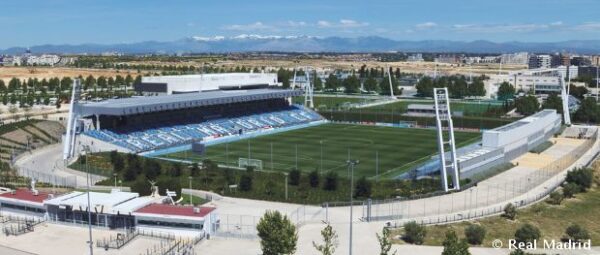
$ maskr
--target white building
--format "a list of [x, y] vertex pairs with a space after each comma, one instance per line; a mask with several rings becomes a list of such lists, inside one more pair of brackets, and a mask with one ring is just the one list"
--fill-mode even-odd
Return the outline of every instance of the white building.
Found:
[[52, 66], [60, 62], [60, 56], [56, 55], [52, 55], [42, 54], [44, 55], [37, 56], [33, 55], [29, 55], [26, 57], [26, 61], [27, 65], [37, 65], [48, 66]]
[[247, 89], [276, 86], [281, 86], [281, 83], [277, 82], [277, 73], [219, 73], [217, 74], [183, 75], [175, 76], [151, 76], [142, 78], [142, 83], [135, 86], [136, 91], [146, 94], [172, 94], [198, 92], [217, 90]]
[[502, 64], [507, 64], [524, 65], [528, 64], [529, 58], [529, 54], [526, 52], [517, 52], [519, 53], [503, 54], [500, 56], [500, 60]]
[[409, 55], [407, 59], [408, 62], [423, 62], [424, 60], [421, 53], [416, 53], [418, 54]]
[[[569, 78], [573, 79], [578, 77], [578, 66], [576, 66], [572, 65], [568, 67], [566, 66], [559, 66], [556, 68], [561, 75], [566, 78], [571, 77]], [[568, 70], [568, 74], [567, 76], [567, 72]]]
[[529, 69], [549, 68], [551, 67], [552, 59], [553, 58], [549, 55], [533, 55], [529, 57], [529, 63], [528, 61]]
[[490, 75], [489, 79], [484, 81], [484, 85], [486, 90], [487, 95], [485, 96], [492, 98], [496, 96], [499, 87], [501, 83], [506, 82], [514, 86], [517, 91], [521, 90], [527, 92], [532, 91], [536, 93], [548, 93], [553, 92], [560, 93], [561, 89], [560, 82], [560, 78], [557, 76], [540, 75], [522, 74], [512, 74]]

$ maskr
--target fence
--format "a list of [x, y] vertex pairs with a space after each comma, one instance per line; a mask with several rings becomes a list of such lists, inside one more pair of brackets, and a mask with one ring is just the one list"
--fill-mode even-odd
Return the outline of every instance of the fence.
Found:
[[66, 177], [57, 175], [52, 173], [44, 172], [26, 168], [18, 167], [17, 170], [19, 175], [28, 177], [33, 178], [38, 182], [51, 184], [57, 187], [66, 187], [73, 188], [77, 187], [77, 176], [70, 176]]
[[[598, 135], [596, 131], [591, 139], [587, 140], [556, 160], [538, 169], [524, 167], [516, 171], [504, 172], [490, 179], [463, 187], [463, 191], [417, 200], [411, 199], [369, 200], [365, 201], [362, 207], [362, 219], [366, 221], [390, 221], [401, 222], [417, 219], [426, 224], [434, 224], [475, 218], [500, 213], [507, 202], [511, 202], [518, 206], [525, 206], [543, 199], [563, 182], [564, 176], [562, 172], [570, 167], [586, 153], [595, 143]], [[590, 155], [589, 160], [594, 159]]]
[[149, 237], [162, 239], [160, 243], [148, 249], [144, 252], [140, 253], [140, 255], [194, 255], [195, 253], [193, 247], [206, 238], [206, 233], [204, 232], [192, 238], [178, 238], [171, 234], [149, 231], [138, 230], [139, 235]]
[[6, 224], [3, 228], [3, 233], [7, 236], [13, 235], [16, 236], [34, 231], [35, 226], [45, 221], [44, 219], [36, 217], [20, 217], [14, 216], [8, 215], [10, 216], [3, 216], [3, 224]]
[[220, 214], [218, 222], [212, 223], [215, 236], [230, 238], [253, 239], [257, 238], [258, 233], [256, 229], [256, 226], [261, 218], [257, 216], [245, 215], [232, 215], [226, 214], [221, 216]]
[[139, 231], [135, 229], [132, 229], [128, 230], [124, 233], [119, 233], [115, 236], [109, 236], [109, 238], [105, 238], [97, 240], [96, 243], [97, 247], [102, 248], [106, 250], [111, 249], [119, 249], [128, 243], [132, 240], [139, 235]]

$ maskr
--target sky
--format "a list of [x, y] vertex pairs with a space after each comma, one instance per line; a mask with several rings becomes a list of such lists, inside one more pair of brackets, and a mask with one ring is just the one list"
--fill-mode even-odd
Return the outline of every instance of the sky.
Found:
[[462, 41], [485, 40], [497, 42], [515, 41], [532, 42], [552, 42], [570, 40], [600, 40], [600, 0], [347, 0], [242, 0], [238, 1], [180, 0], [1, 0], [0, 5], [0, 48], [19, 46], [23, 47], [47, 44], [71, 44], [94, 43], [106, 44], [148, 41], [171, 41], [193, 36], [211, 38], [217, 36], [231, 37], [243, 34], [290, 36], [336, 36], [345, 37], [378, 36], [399, 40], [449, 40]]

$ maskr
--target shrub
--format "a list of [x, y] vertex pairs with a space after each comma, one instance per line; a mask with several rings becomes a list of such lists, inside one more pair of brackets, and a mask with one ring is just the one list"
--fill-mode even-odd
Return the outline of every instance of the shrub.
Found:
[[288, 182], [290, 185], [297, 186], [300, 184], [301, 173], [300, 170], [296, 169], [292, 169], [288, 174], [289, 180], [288, 178]]
[[298, 237], [296, 227], [287, 216], [283, 215], [278, 211], [267, 211], [259, 221], [256, 227], [260, 241], [262, 252], [265, 255], [288, 254], [295, 254]]
[[338, 176], [336, 172], [331, 171], [326, 174], [324, 183], [323, 188], [323, 189], [329, 191], [335, 191], [337, 188], [338, 180]]
[[253, 180], [251, 175], [247, 173], [245, 174], [244, 174], [240, 177], [239, 188], [242, 191], [248, 191], [252, 190]]
[[371, 196], [371, 184], [363, 175], [357, 182], [355, 187], [354, 196], [355, 198], [364, 197], [362, 198], [367, 198]]
[[567, 237], [569, 240], [577, 242], [586, 240], [590, 239], [590, 236], [587, 230], [577, 224], [573, 224], [568, 227], [567, 227], [565, 232]]
[[426, 235], [426, 229], [425, 227], [420, 225], [413, 221], [404, 224], [404, 234], [403, 238], [406, 242], [414, 244], [422, 244]]
[[486, 234], [486, 231], [484, 227], [479, 225], [471, 224], [465, 229], [465, 233], [466, 239], [467, 240], [469, 244], [478, 245], [482, 244]]
[[504, 207], [504, 213], [501, 215], [504, 217], [511, 220], [515, 220], [516, 219], [517, 211], [515, 205], [514, 206], [511, 202]]
[[554, 205], [560, 205], [562, 201], [564, 198], [563, 194], [558, 191], [555, 191], [551, 193], [547, 202]]
[[310, 172], [308, 176], [309, 180], [309, 182], [310, 186], [314, 188], [319, 186], [320, 178], [319, 174], [317, 170], [313, 170], [315, 171]]
[[465, 240], [459, 240], [455, 231], [449, 231], [446, 233], [446, 237], [444, 241], [443, 240], [443, 245], [444, 249], [443, 250], [442, 255], [470, 255], [469, 251], [468, 250], [469, 247]]
[[536, 227], [528, 223], [519, 228], [515, 233], [515, 239], [517, 243], [531, 243], [540, 238], [541, 234], [540, 230]]
[[563, 185], [563, 194], [565, 198], [573, 198], [577, 192], [578, 193], [580, 191], [580, 187], [577, 184], [573, 183], [567, 183]]
[[580, 192], [584, 192], [591, 187], [593, 180], [593, 170], [589, 168], [580, 168], [572, 171], [569, 171], [566, 178], [566, 182], [571, 183], [573, 183], [579, 186]]

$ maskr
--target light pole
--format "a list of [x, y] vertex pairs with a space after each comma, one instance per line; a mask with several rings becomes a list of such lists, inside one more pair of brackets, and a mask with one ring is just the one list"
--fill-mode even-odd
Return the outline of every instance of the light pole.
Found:
[[192, 187], [192, 176], [188, 176], [189, 182], [189, 186], [190, 192], [189, 197], [190, 195], [190, 203], [193, 207], [193, 202]]
[[115, 173], [113, 173], [114, 181], [114, 186], [116, 189], [117, 185], [117, 174]]
[[89, 242], [90, 255], [93, 255], [93, 249], [92, 232], [91, 219], [92, 221], [91, 214], [91, 209], [90, 188], [90, 178], [88, 160], [88, 155], [87, 155], [90, 151], [90, 150], [89, 146], [85, 145], [84, 144], [83, 150], [84, 148], [85, 156], [86, 173], [87, 177], [86, 178], [87, 188], [88, 218], [89, 239], [88, 244]]
[[285, 179], [285, 199], [288, 200], [288, 173], [284, 173]]
[[352, 246], [353, 224], [352, 219], [353, 221], [353, 177], [354, 167], [359, 164], [359, 160], [347, 160], [348, 170], [350, 174], [350, 181], [351, 179], [350, 186], [350, 213], [349, 244], [349, 254], [352, 255]]

